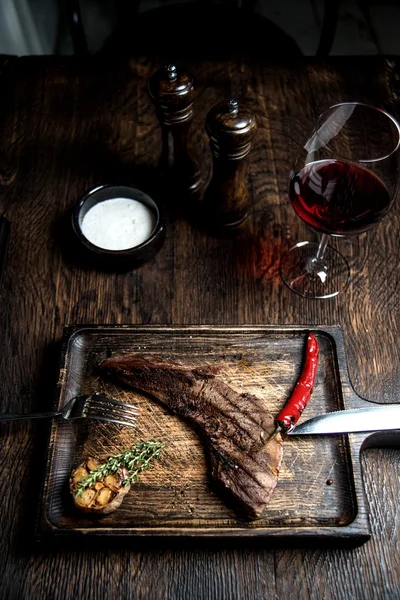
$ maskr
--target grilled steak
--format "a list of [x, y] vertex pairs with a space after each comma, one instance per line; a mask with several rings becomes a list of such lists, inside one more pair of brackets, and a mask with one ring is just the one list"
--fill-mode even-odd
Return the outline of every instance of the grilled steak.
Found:
[[215, 375], [216, 370], [211, 368], [192, 369], [170, 360], [137, 354], [116, 356], [103, 360], [100, 366], [115, 376], [126, 385], [149, 394], [168, 406], [171, 411], [195, 424], [201, 431], [209, 454], [211, 477], [232, 495], [249, 517], [255, 519], [261, 517], [269, 501], [277, 482], [282, 456], [282, 441], [279, 435], [267, 444], [264, 443], [274, 429], [274, 420], [267, 408], [265, 400], [246, 393], [239, 394]]

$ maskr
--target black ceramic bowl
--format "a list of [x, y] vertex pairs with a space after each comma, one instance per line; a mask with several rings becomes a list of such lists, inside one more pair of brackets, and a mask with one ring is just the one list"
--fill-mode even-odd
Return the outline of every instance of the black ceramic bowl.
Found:
[[[79, 255], [87, 261], [101, 268], [109, 270], [127, 270], [135, 268], [152, 259], [163, 245], [165, 238], [165, 216], [162, 206], [141, 190], [133, 186], [127, 185], [103, 185], [93, 189], [85, 194], [77, 203], [72, 214], [72, 228], [80, 244]], [[96, 245], [85, 236], [82, 230], [82, 225], [85, 215], [93, 206], [106, 200], [111, 200], [118, 198], [126, 198], [135, 200], [142, 203], [153, 213], [155, 220], [154, 228], [148, 238], [142, 243], [123, 250], [109, 250]]]

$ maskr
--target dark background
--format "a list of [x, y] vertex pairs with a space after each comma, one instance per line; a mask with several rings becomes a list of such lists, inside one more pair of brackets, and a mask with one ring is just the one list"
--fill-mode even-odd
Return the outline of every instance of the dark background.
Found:
[[[75, 50], [68, 23], [68, 5], [78, 4], [80, 10], [89, 52], [91, 54], [101, 49], [105, 41], [115, 28], [117, 21], [116, 0], [81, 0], [72, 3], [67, 0], [0, 0], [0, 54], [30, 55], [35, 54], [74, 54]], [[336, 31], [333, 44], [329, 52], [332, 55], [400, 55], [400, 3], [396, 0], [341, 0]], [[313, 56], [316, 52], [320, 37], [325, 4], [324, 0], [257, 0], [253, 3], [255, 12], [268, 18], [294, 39], [305, 56]], [[177, 3], [176, 0], [142, 0], [139, 4], [139, 11], [144, 12], [156, 7]], [[224, 0], [228, 3], [239, 5], [247, 0]], [[212, 4], [211, 0], [204, 0], [205, 4]]]

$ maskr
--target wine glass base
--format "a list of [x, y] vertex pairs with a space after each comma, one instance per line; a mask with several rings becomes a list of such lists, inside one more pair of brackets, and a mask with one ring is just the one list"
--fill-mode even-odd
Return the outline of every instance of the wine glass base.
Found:
[[283, 281], [292, 291], [303, 297], [317, 299], [325, 299], [334, 297], [345, 290], [350, 280], [350, 270], [346, 259], [332, 247], [327, 246], [324, 253], [323, 260], [316, 259], [319, 244], [312, 242], [300, 242], [290, 249], [281, 261], [280, 270]]

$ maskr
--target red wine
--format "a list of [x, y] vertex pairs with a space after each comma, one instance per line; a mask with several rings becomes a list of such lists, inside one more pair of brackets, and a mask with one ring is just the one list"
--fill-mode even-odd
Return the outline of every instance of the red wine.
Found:
[[371, 228], [387, 214], [391, 207], [391, 198], [387, 189], [382, 181], [370, 171], [356, 164], [331, 160], [322, 160], [307, 165], [291, 178], [289, 188], [289, 195], [294, 209], [300, 218], [316, 230], [333, 235], [340, 235], [361, 233]]

